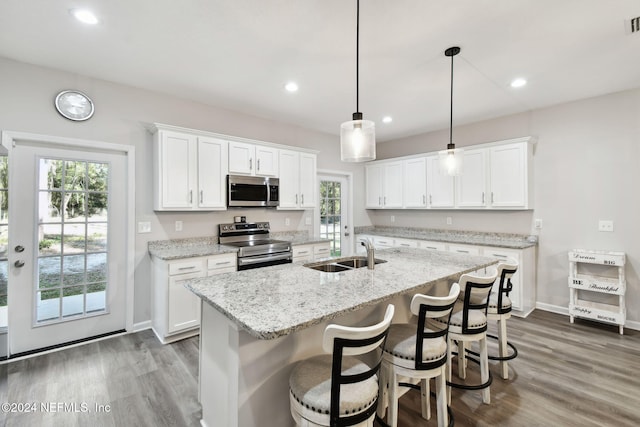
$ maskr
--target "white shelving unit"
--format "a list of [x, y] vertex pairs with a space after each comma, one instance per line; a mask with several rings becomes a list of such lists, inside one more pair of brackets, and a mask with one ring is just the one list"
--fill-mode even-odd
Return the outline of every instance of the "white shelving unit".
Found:
[[[616, 252], [575, 249], [568, 253], [569, 263], [569, 274], [568, 283], [570, 294], [569, 314], [571, 323], [577, 317], [615, 324], [619, 325], [619, 333], [622, 334], [626, 318], [625, 295], [626, 291], [625, 266], [626, 257], [624, 252]], [[589, 301], [580, 297], [587, 296], [586, 292], [591, 292], [618, 296], [618, 304]], [[589, 270], [602, 271], [603, 275], [585, 273], [586, 268], [580, 268], [580, 264], [590, 264]], [[617, 271], [617, 277], [610, 272], [615, 270]], [[602, 266], [593, 268], [591, 265]]]

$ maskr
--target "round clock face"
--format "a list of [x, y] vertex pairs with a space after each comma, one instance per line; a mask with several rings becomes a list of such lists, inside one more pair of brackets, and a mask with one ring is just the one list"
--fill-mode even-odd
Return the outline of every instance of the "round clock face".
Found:
[[90, 98], [82, 92], [71, 90], [66, 90], [61, 92], [56, 96], [55, 105], [59, 113], [65, 118], [76, 121], [81, 121], [89, 119], [94, 114], [94, 105]]

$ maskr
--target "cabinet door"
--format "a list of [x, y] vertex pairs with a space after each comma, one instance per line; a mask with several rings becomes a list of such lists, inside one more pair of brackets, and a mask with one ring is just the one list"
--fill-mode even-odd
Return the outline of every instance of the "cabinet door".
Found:
[[225, 178], [227, 174], [227, 152], [228, 142], [222, 140], [210, 138], [198, 137], [198, 207], [203, 209], [214, 208], [226, 209], [226, 182]]
[[404, 208], [423, 208], [427, 206], [427, 169], [426, 158], [418, 158], [404, 161], [403, 173], [404, 173], [403, 183], [404, 193]]
[[458, 207], [486, 207], [486, 173], [485, 150], [465, 150], [463, 159], [462, 174], [457, 177], [457, 203]]
[[527, 196], [526, 194], [527, 188], [526, 177], [527, 177], [525, 160], [526, 154], [526, 144], [509, 144], [509, 145], [494, 147], [490, 149], [490, 183], [491, 187], [490, 202], [493, 207], [526, 207]]
[[437, 156], [427, 157], [427, 164], [426, 168], [427, 172], [427, 184], [428, 206], [432, 208], [453, 208], [455, 203], [454, 194], [454, 177], [440, 172], [440, 161]]
[[200, 298], [184, 287], [184, 282], [188, 280], [205, 276], [201, 271], [200, 273], [184, 274], [169, 277], [168, 298], [168, 322], [167, 329], [168, 333], [173, 333], [199, 326], [200, 322], [200, 310], [201, 312]]
[[192, 135], [160, 130], [159, 164], [161, 185], [159, 207], [161, 209], [191, 209], [194, 204], [194, 197], [196, 169], [196, 137]]
[[278, 166], [278, 154], [279, 150], [275, 148], [257, 145], [259, 146], [255, 146], [255, 175], [266, 176], [278, 176], [279, 167]]
[[229, 154], [228, 168], [230, 174], [240, 174], [249, 175], [253, 174], [254, 164], [255, 146], [251, 144], [231, 141], [233, 142], [229, 142]]
[[318, 190], [316, 184], [316, 154], [300, 153], [299, 157], [300, 159], [299, 181], [300, 187], [299, 191], [300, 197], [299, 203], [301, 208], [314, 208], [316, 205], [316, 194]]
[[513, 288], [509, 295], [512, 305], [512, 310], [523, 310], [523, 305], [522, 298], [523, 292], [522, 285], [523, 287], [522, 278], [522, 263], [519, 251], [500, 248], [485, 248], [484, 252], [484, 256], [493, 257], [503, 260], [512, 259], [518, 262], [519, 267], [512, 277], [511, 280]]
[[292, 247], [292, 252], [293, 262], [312, 262], [314, 255], [314, 248], [312, 244], [308, 244], [306, 245], [297, 245]]
[[374, 165], [369, 165], [365, 166], [366, 184], [366, 208], [380, 208], [383, 206], [382, 201], [383, 175], [383, 167], [379, 164]]
[[279, 155], [279, 195], [280, 199], [279, 204], [279, 208], [288, 208], [290, 209], [299, 207], [299, 184], [300, 166], [299, 153], [288, 150], [280, 150]]
[[383, 179], [384, 186], [383, 199], [383, 206], [386, 208], [401, 208], [403, 203], [403, 167], [402, 162], [395, 162], [393, 163], [385, 164]]

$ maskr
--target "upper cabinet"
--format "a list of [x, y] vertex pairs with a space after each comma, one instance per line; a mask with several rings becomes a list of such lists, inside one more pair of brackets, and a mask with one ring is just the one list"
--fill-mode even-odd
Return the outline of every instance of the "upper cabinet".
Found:
[[227, 173], [227, 153], [228, 145], [227, 141], [206, 137], [160, 129], [157, 133], [153, 152], [154, 176], [154, 210], [217, 210], [226, 208], [224, 177]]
[[389, 162], [370, 164], [365, 167], [366, 179], [366, 208], [402, 208], [403, 204], [403, 161], [395, 161]]
[[[453, 177], [441, 173], [438, 156], [434, 153], [430, 153], [397, 159], [390, 159], [366, 164], [366, 207], [372, 209], [396, 208], [431, 209], [503, 209], [524, 210], [533, 208], [533, 142], [531, 137], [510, 140], [478, 145], [464, 148], [464, 155], [461, 176]], [[399, 173], [402, 179], [397, 179]]]
[[258, 176], [278, 176], [278, 149], [273, 147], [257, 145], [243, 142], [237, 142], [233, 141], [229, 143], [229, 161], [228, 165], [230, 174], [236, 174]]
[[278, 209], [303, 209], [314, 208], [316, 204], [316, 154], [300, 152], [289, 150], [280, 150], [279, 155], [279, 177], [280, 201]]

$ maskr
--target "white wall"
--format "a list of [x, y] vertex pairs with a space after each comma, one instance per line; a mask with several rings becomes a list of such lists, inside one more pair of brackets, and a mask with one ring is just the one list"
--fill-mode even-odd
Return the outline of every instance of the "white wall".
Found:
[[[458, 147], [479, 143], [532, 135], [537, 137], [535, 156], [535, 210], [522, 212], [426, 211], [367, 211], [373, 224], [390, 225], [391, 213], [395, 216], [395, 225], [534, 234], [533, 218], [543, 219], [543, 227], [539, 232], [537, 301], [544, 304], [567, 308], [569, 299], [567, 280], [568, 269], [567, 250], [578, 248], [623, 251], [627, 253], [627, 319], [640, 322], [640, 239], [638, 222], [640, 213], [640, 89], [636, 89], [547, 108], [455, 128], [454, 141]], [[445, 149], [448, 139], [448, 130], [378, 144], [378, 159]], [[614, 220], [614, 233], [598, 232], [599, 219]], [[446, 227], [444, 219], [452, 216], [453, 224]]]
[[[339, 140], [337, 136], [319, 133], [161, 94], [69, 73], [0, 58], [0, 130], [16, 131], [134, 145], [136, 149], [136, 216], [135, 221], [152, 221], [152, 233], [135, 235], [135, 305], [134, 322], [139, 323], [150, 319], [150, 261], [147, 249], [147, 241], [167, 239], [217, 235], [217, 223], [233, 222], [233, 215], [246, 215], [249, 220], [270, 220], [274, 231], [315, 229], [304, 225], [304, 215], [313, 218], [312, 212], [292, 211], [285, 212], [263, 209], [237, 209], [214, 213], [157, 213], [152, 210], [152, 137], [144, 125], [156, 122], [294, 146], [319, 150], [318, 168], [353, 172], [355, 189], [364, 187], [363, 165], [340, 163], [339, 158]], [[62, 118], [56, 111], [53, 104], [54, 97], [60, 90], [73, 88], [86, 92], [96, 104], [96, 114], [87, 122], [76, 123]], [[355, 225], [371, 224], [363, 209], [358, 209], [354, 215]], [[355, 202], [358, 207], [364, 205], [364, 191], [355, 191]], [[183, 220], [184, 228], [182, 232], [174, 232], [174, 220]], [[292, 224], [288, 227], [284, 226], [287, 216]]]

